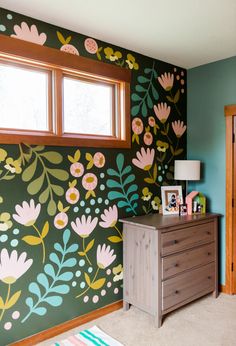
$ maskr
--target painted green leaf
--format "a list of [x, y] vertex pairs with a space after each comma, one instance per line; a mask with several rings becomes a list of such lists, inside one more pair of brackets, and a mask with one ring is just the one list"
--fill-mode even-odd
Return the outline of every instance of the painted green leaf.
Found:
[[155, 164], [153, 170], [153, 178], [155, 182], [157, 178], [157, 164]]
[[51, 187], [54, 193], [58, 196], [62, 196], [64, 193], [64, 189], [60, 186], [59, 185], [51, 184]]
[[96, 54], [97, 54], [98, 61], [99, 59], [101, 62], [102, 57], [101, 59], [101, 54], [99, 53], [99, 49]]
[[150, 68], [145, 68], [144, 70], [145, 74], [148, 74], [152, 72], [152, 69]]
[[38, 245], [42, 243], [42, 239], [38, 237], [29, 235], [27, 236], [25, 236], [21, 239], [24, 241], [28, 244], [31, 245]]
[[48, 168], [47, 170], [49, 174], [53, 176], [59, 180], [61, 181], [65, 181], [69, 179], [69, 175], [65, 170], [59, 169], [50, 169]]
[[97, 290], [101, 288], [105, 284], [106, 280], [105, 278], [100, 278], [102, 279], [99, 279], [96, 281], [90, 284], [90, 287], [95, 290]]
[[39, 202], [42, 204], [43, 204], [48, 200], [49, 194], [49, 187], [48, 187], [40, 194], [39, 198]]
[[138, 76], [138, 79], [137, 79], [139, 83], [143, 84], [150, 81], [149, 79], [143, 76]]
[[110, 242], [115, 243], [117, 243], [122, 242], [122, 238], [121, 238], [117, 236], [111, 236], [107, 238]]
[[148, 93], [147, 100], [147, 104], [149, 108], [152, 108], [153, 106], [153, 102], [149, 94]]
[[50, 162], [54, 164], [59, 164], [61, 163], [63, 159], [62, 155], [57, 152], [54, 152], [53, 151], [49, 152], [41, 153], [40, 156], [45, 158], [46, 159]]
[[138, 95], [139, 94], [134, 93], [131, 95], [131, 100], [134, 101], [139, 101], [143, 99]]
[[175, 155], [175, 152], [173, 146], [171, 144], [170, 148], [172, 155]]
[[49, 205], [48, 203], [47, 211], [50, 216], [51, 216], [55, 215], [57, 207], [56, 208], [56, 204], [54, 200], [50, 200]]
[[173, 103], [174, 102], [173, 98], [167, 95], [166, 97], [168, 100], [169, 101]]
[[179, 101], [180, 95], [180, 90], [178, 90], [175, 95], [174, 98], [173, 102], [176, 103]]
[[86, 254], [91, 248], [92, 250], [93, 244], [94, 246], [95, 239], [93, 239], [93, 241], [92, 239], [86, 247], [85, 252]]
[[140, 105], [139, 104], [134, 106], [131, 108], [131, 115], [134, 116], [138, 115], [138, 114], [140, 110]]
[[9, 309], [14, 305], [15, 305], [19, 298], [21, 294], [21, 291], [17, 291], [7, 302], [4, 307], [5, 309]]
[[45, 149], [45, 146], [38, 146], [40, 145], [37, 146], [33, 148], [35, 150], [33, 151], [39, 152]]
[[183, 149], [179, 149], [177, 150], [176, 150], [174, 154], [175, 156], [180, 155], [183, 151]]
[[4, 302], [1, 296], [0, 297], [0, 310], [4, 309]]
[[168, 135], [169, 129], [170, 124], [168, 123], [166, 127], [166, 132]]
[[152, 94], [155, 100], [157, 101], [159, 99], [159, 95], [157, 91], [153, 85], [152, 86], [151, 91], [152, 89]]
[[85, 280], [88, 286], [91, 287], [90, 284], [91, 286], [91, 281], [89, 276], [86, 272], [84, 273], [85, 279]]
[[34, 195], [38, 193], [42, 187], [44, 180], [45, 175], [42, 173], [39, 177], [34, 180], [28, 185], [27, 190], [29, 194]]
[[169, 172], [167, 172], [166, 177], [168, 180], [173, 180], [174, 178], [173, 174]]
[[144, 181], [150, 184], [154, 184], [155, 182], [152, 178], [146, 177], [148, 178], [144, 178]]
[[3, 177], [2, 176], [2, 180], [7, 180], [8, 181], [14, 179], [15, 175], [7, 175]]
[[37, 156], [32, 163], [26, 168], [22, 174], [22, 180], [25, 182], [27, 182], [31, 180], [34, 175], [35, 171], [36, 171], [37, 163]]
[[137, 92], [146, 92], [146, 90], [143, 86], [139, 85], [136, 85], [135, 88]]
[[147, 107], [145, 102], [143, 102], [141, 112], [142, 110], [142, 114], [145, 118], [147, 115]]

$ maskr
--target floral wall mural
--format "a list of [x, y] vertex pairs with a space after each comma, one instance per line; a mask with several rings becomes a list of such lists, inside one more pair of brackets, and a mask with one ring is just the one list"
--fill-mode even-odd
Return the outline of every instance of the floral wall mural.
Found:
[[0, 30], [2, 34], [58, 49], [68, 53], [78, 55], [116, 65], [132, 71], [131, 94], [131, 111], [132, 145], [131, 149], [102, 149], [69, 147], [37, 146], [30, 143], [23, 143], [19, 145], [0, 145], [0, 323], [1, 345], [5, 345], [122, 299], [122, 281], [123, 277], [122, 256], [122, 226], [117, 219], [124, 217], [159, 212], [161, 204], [160, 186], [175, 184], [173, 180], [174, 158], [185, 158], [186, 152], [186, 70], [98, 40], [57, 27], [4, 9], [0, 9]]

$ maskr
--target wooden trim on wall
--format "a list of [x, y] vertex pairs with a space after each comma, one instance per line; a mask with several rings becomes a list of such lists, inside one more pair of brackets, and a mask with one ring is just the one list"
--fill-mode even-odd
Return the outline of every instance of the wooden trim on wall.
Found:
[[81, 325], [89, 322], [93, 320], [115, 311], [121, 309], [123, 305], [123, 301], [119, 301], [114, 303], [97, 310], [91, 312], [87, 314], [83, 315], [71, 320], [48, 329], [32, 336], [17, 342], [11, 344], [8, 346], [32, 346], [37, 344], [38, 343], [56, 336], [69, 330], [77, 327]]
[[219, 287], [219, 291], [222, 293], [227, 293], [226, 288], [226, 286], [224, 285], [220, 285]]
[[226, 105], [224, 109], [226, 124], [226, 278], [225, 293], [233, 294], [233, 277], [232, 273], [233, 253], [233, 208], [232, 204], [233, 196], [233, 159], [234, 161], [233, 154], [234, 150], [233, 149], [233, 142], [234, 118], [233, 118], [236, 114], [236, 105]]

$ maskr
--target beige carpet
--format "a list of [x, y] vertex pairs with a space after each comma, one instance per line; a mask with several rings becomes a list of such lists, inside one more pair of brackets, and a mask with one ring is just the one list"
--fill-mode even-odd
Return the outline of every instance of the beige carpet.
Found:
[[209, 346], [236, 346], [236, 296], [231, 296], [222, 294], [215, 300], [211, 295], [207, 296], [171, 313], [164, 318], [163, 324], [160, 329], [156, 329], [153, 324], [153, 320], [151, 316], [133, 307], [127, 312], [120, 310], [93, 321], [49, 340], [43, 342], [37, 345], [46, 346], [50, 345], [54, 342], [62, 339], [83, 329], [96, 325], [109, 335], [115, 338], [126, 346]]

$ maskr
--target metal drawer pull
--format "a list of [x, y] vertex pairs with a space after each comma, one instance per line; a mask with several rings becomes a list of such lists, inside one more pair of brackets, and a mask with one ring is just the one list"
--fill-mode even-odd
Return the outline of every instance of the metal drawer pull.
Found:
[[178, 240], [174, 240], [173, 243], [176, 244], [178, 243]]

